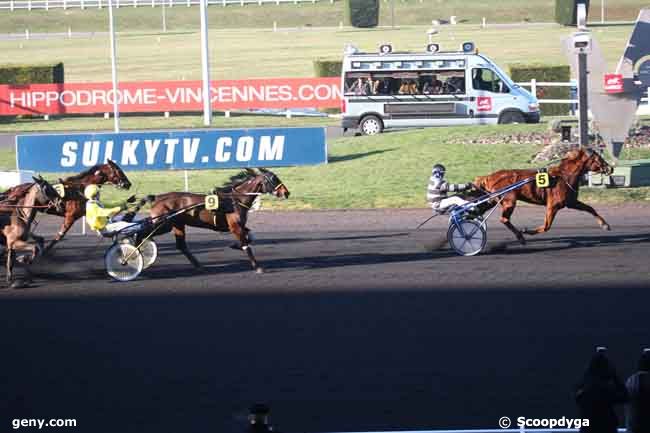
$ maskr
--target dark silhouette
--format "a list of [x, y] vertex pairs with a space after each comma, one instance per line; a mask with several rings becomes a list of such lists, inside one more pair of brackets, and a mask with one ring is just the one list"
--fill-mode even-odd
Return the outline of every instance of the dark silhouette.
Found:
[[268, 433], [272, 432], [279, 433], [276, 429], [275, 431], [273, 427], [269, 422], [269, 416], [270, 410], [267, 405], [259, 403], [251, 406], [249, 414], [249, 424], [248, 433]]
[[628, 433], [646, 433], [650, 432], [650, 349], [644, 349], [639, 360], [638, 371], [628, 378], [626, 382], [626, 387], [629, 394], [629, 400], [626, 406], [626, 425]]
[[617, 374], [613, 365], [609, 360], [605, 348], [599, 348], [592, 358], [584, 375], [582, 382], [578, 385], [576, 393], [576, 400], [581, 419], [589, 419], [589, 426], [581, 426], [580, 433], [616, 433], [619, 422], [615, 410], [616, 405], [625, 403], [627, 399], [627, 390]]

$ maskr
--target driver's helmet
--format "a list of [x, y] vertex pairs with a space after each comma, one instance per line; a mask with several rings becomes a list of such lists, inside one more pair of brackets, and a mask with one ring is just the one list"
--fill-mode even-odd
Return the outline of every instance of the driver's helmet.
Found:
[[445, 173], [445, 167], [441, 164], [437, 164], [433, 166], [432, 171], [432, 176], [438, 178], [442, 179], [444, 177]]
[[84, 190], [84, 196], [89, 200], [93, 200], [98, 198], [100, 190], [98, 185], [94, 184], [89, 184], [91, 185], [86, 186]]

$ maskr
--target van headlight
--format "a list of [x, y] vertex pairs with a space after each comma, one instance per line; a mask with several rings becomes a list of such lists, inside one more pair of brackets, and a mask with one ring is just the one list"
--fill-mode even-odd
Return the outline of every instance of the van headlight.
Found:
[[529, 103], [528, 106], [528, 108], [530, 112], [534, 112], [539, 111], [539, 103]]

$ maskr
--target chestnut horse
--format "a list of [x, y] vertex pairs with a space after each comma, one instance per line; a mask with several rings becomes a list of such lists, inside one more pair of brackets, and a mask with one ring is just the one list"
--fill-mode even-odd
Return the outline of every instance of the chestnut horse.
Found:
[[[42, 178], [32, 178], [36, 181], [28, 188], [21, 188], [20, 193], [16, 192], [0, 203], [0, 208], [3, 212], [1, 233], [4, 239], [7, 257], [6, 262], [6, 278], [9, 283], [13, 283], [13, 269], [16, 259], [16, 251], [25, 250], [31, 251], [31, 257], [25, 263], [29, 264], [36, 258], [38, 251], [42, 249], [42, 238], [33, 236], [37, 243], [28, 243], [28, 238], [31, 234], [31, 226], [38, 210], [51, 210], [62, 211], [63, 207], [61, 198], [55, 189]], [[10, 208], [11, 214], [6, 213]]]
[[282, 199], [289, 198], [290, 192], [278, 177], [271, 171], [261, 168], [257, 170], [247, 169], [232, 177], [228, 183], [216, 189], [212, 193], [219, 196], [219, 206], [217, 210], [207, 210], [204, 205], [207, 195], [183, 192], [171, 192], [155, 196], [149, 215], [155, 220], [164, 220], [165, 215], [189, 207], [188, 211], [173, 217], [156, 227], [154, 235], [173, 232], [176, 240], [176, 246], [196, 268], [201, 266], [198, 261], [189, 250], [185, 241], [186, 233], [186, 226], [198, 227], [220, 232], [231, 232], [238, 241], [241, 248], [247, 255], [254, 270], [258, 273], [263, 273], [263, 268], [257, 263], [250, 245], [249, 230], [246, 226], [247, 220], [247, 214], [257, 196], [264, 194], [271, 194]]
[[[600, 154], [590, 149], [579, 149], [568, 152], [558, 165], [547, 168], [551, 184], [544, 188], [537, 186], [535, 182], [529, 183], [518, 189], [504, 195], [500, 203], [502, 212], [500, 220], [508, 229], [512, 231], [520, 242], [525, 245], [524, 234], [533, 235], [546, 232], [550, 229], [556, 215], [559, 210], [565, 207], [587, 212], [594, 216], [602, 229], [610, 230], [609, 224], [590, 206], [578, 200], [578, 196], [581, 177], [589, 171], [610, 175], [613, 170], [607, 163]], [[518, 199], [529, 203], [546, 206], [546, 212], [544, 224], [532, 230], [519, 230], [511, 223], [510, 219]], [[501, 170], [486, 176], [478, 177], [474, 180], [474, 185], [490, 193], [527, 178], [535, 177], [537, 170]]]
[[[62, 240], [65, 235], [77, 220], [85, 215], [85, 205], [87, 200], [83, 194], [85, 187], [91, 184], [95, 184], [99, 185], [106, 184], [113, 185], [118, 188], [127, 190], [131, 187], [131, 183], [120, 167], [113, 160], [109, 160], [104, 164], [96, 165], [88, 169], [77, 175], [71, 176], [60, 180], [60, 183], [64, 185], [65, 190], [64, 201], [64, 206], [62, 210], [50, 209], [45, 210], [47, 213], [63, 217], [64, 220], [54, 239], [51, 240], [45, 249], [46, 254], [57, 243]], [[9, 199], [16, 194], [20, 194], [33, 185], [32, 183], [28, 183], [19, 185], [8, 190], [0, 195], [0, 200], [5, 199]]]

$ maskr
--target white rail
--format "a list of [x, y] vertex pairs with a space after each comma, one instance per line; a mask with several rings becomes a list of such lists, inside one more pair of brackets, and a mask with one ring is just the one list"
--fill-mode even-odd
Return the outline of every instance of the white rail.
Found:
[[[543, 87], [573, 87], [578, 85], [576, 83], [568, 82], [539, 82], [534, 79], [530, 80], [532, 81], [515, 83], [516, 84], [523, 87], [530, 87], [532, 95], [536, 95], [538, 86]], [[641, 102], [645, 102], [645, 104], [640, 104], [637, 115], [650, 115], [650, 101], [648, 95], [650, 95], [650, 86], [646, 92], [646, 97], [641, 98]], [[542, 99], [544, 98], [538, 100], [540, 104], [576, 104], [580, 101], [576, 99]]]
[[[0, 10], [24, 10], [75, 9], [91, 9], [89, 8], [101, 9], [107, 6], [108, 0], [8, 0], [0, 1]], [[114, 4], [116, 8], [125, 7], [160, 7], [163, 3], [168, 7], [181, 6], [188, 7], [200, 5], [200, 0], [114, 0]], [[257, 5], [268, 4], [287, 4], [310, 3], [315, 4], [318, 0], [208, 0], [208, 5], [215, 5], [219, 6], [257, 4]], [[329, 0], [331, 4], [335, 0]]]

